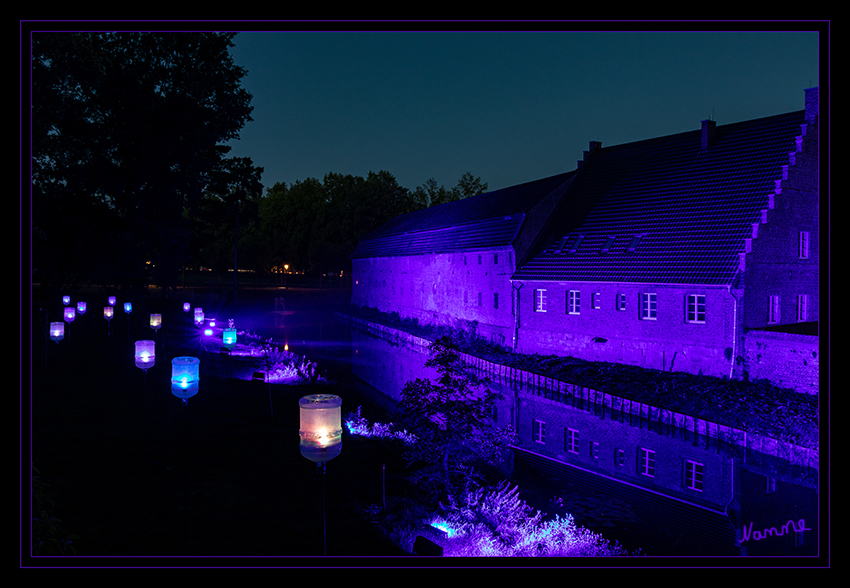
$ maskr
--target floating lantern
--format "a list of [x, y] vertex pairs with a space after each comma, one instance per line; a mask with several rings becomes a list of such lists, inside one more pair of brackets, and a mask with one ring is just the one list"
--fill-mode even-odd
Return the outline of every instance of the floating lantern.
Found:
[[225, 328], [223, 331], [223, 345], [228, 348], [229, 348], [235, 345], [237, 340], [237, 333], [235, 328]]
[[151, 340], [141, 340], [135, 342], [135, 365], [141, 369], [147, 370], [155, 365], [155, 342]]
[[132, 313], [132, 303], [130, 302], [125, 302], [123, 306], [124, 308], [124, 312], [128, 314]]
[[158, 331], [161, 327], [161, 321], [162, 319], [161, 314], [150, 314], [150, 327], [156, 331]]
[[73, 322], [75, 319], [75, 307], [69, 306], [64, 309], [64, 320], [69, 323]]
[[103, 308], [103, 315], [106, 320], [110, 322], [113, 317], [114, 312], [112, 306], [107, 306]]
[[340, 454], [342, 445], [341, 406], [341, 398], [334, 395], [316, 394], [303, 397], [299, 400], [300, 414], [300, 449], [303, 457], [320, 464], [328, 461]]
[[50, 322], [50, 338], [58, 344], [64, 337], [64, 322]]
[[86, 302], [80, 301], [77, 304], [77, 310], [81, 315], [85, 314], [87, 307]]
[[189, 312], [191, 306], [189, 302], [187, 302], [183, 304], [183, 308], [184, 312]]
[[114, 296], [109, 296], [108, 299], [108, 303], [110, 306], [114, 306], [116, 303], [116, 297]]
[[198, 393], [199, 385], [199, 359], [195, 357], [185, 356], [175, 357], [172, 361], [172, 375], [171, 379], [172, 389], [172, 394], [183, 399], [185, 404], [187, 399]]
[[70, 296], [63, 296], [62, 299], [64, 305], [67, 306], [70, 304]]

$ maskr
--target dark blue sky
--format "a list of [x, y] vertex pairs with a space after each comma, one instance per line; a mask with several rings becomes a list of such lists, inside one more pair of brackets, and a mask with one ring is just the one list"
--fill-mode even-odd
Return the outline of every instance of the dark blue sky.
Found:
[[251, 157], [255, 164], [264, 167], [263, 182], [268, 188], [278, 181], [290, 184], [311, 177], [321, 179], [328, 172], [365, 176], [369, 171], [387, 170], [411, 190], [431, 177], [449, 189], [467, 171], [479, 177], [493, 190], [572, 170], [592, 139], [607, 146], [698, 129], [701, 120], [712, 117], [720, 125], [803, 109], [805, 88], [819, 85], [818, 36], [817, 32], [609, 32], [462, 32], [345, 32], [242, 32], [235, 37], [234, 61], [249, 71], [242, 84], [253, 96], [253, 122], [246, 124], [230, 155]]

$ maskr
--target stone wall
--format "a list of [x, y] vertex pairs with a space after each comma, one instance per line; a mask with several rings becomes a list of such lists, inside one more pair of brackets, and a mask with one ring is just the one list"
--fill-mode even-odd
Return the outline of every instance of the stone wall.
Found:
[[779, 386], [794, 388], [799, 392], [819, 394], [819, 337], [815, 336], [755, 330], [745, 334], [745, 369], [750, 379], [766, 379]]

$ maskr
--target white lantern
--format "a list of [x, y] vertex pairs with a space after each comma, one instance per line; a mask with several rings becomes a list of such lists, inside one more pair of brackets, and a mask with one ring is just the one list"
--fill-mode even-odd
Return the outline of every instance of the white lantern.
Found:
[[199, 359], [195, 357], [184, 356], [176, 357], [172, 360], [172, 375], [171, 379], [172, 389], [172, 394], [184, 400], [184, 401], [198, 393], [199, 385]]
[[150, 327], [156, 331], [158, 331], [161, 327], [161, 321], [162, 319], [161, 314], [150, 314]]
[[340, 454], [342, 445], [341, 406], [341, 398], [334, 395], [316, 394], [303, 397], [299, 400], [300, 414], [300, 448], [302, 456], [317, 463], [323, 463], [332, 459]]
[[202, 309], [198, 308], [196, 308], [194, 314], [194, 321], [197, 326], [202, 326], [204, 322], [204, 314]]
[[237, 333], [235, 328], [224, 328], [223, 331], [223, 346], [229, 348], [233, 347], [237, 341]]
[[86, 302], [80, 301], [77, 304], [77, 310], [81, 315], [85, 314], [86, 310], [87, 307]]
[[135, 342], [135, 365], [141, 369], [147, 370], [155, 365], [155, 342], [151, 340], [141, 340]]
[[124, 306], [124, 309], [125, 313], [130, 314], [132, 311], [132, 303], [130, 302], [125, 302], [123, 306]]
[[184, 312], [189, 312], [191, 306], [189, 302], [187, 302], [183, 304], [183, 308]]
[[114, 296], [109, 296], [108, 299], [108, 303], [110, 306], [114, 306], [116, 303], [116, 297]]
[[69, 323], [73, 322], [75, 319], [75, 309], [72, 305], [64, 308], [64, 320]]
[[106, 306], [103, 310], [103, 315], [106, 320], [110, 322], [113, 317], [113, 312], [114, 314], [113, 307], [111, 306]]
[[64, 322], [50, 322], [50, 338], [58, 344], [64, 337]]
[[68, 295], [62, 297], [63, 305], [68, 306], [70, 303], [70, 296], [66, 296]]

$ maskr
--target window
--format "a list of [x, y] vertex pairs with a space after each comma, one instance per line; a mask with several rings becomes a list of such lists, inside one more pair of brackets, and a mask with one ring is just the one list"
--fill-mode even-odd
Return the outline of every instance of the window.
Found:
[[628, 247], [628, 251], [632, 252], [635, 251], [638, 244], [641, 238], [640, 234], [636, 236], [634, 236], [630, 243]]
[[654, 293], [641, 293], [641, 318], [645, 320], [656, 320], [657, 316], [657, 295]]
[[567, 305], [567, 310], [568, 314], [580, 314], [580, 291], [576, 290], [571, 290], [568, 292]]
[[685, 485], [687, 488], [701, 492], [703, 488], [703, 464], [689, 460], [685, 460]]
[[805, 294], [797, 294], [797, 322], [805, 322], [808, 317], [807, 313], [808, 305], [808, 296]]
[[621, 293], [617, 295], [617, 310], [624, 311], [626, 308], [626, 295], [623, 293]]
[[644, 448], [640, 448], [639, 453], [639, 461], [638, 468], [640, 474], [651, 477], [654, 477], [655, 471], [655, 451]]
[[608, 252], [615, 239], [613, 236], [610, 236], [606, 237], [605, 241], [601, 249], [601, 252]]
[[582, 236], [576, 236], [571, 242], [571, 244], [569, 248], [570, 253], [575, 253], [577, 249], [581, 243], [584, 237]]
[[478, 265], [482, 265], [482, 255], [480, 254], [478, 254]]
[[776, 479], [770, 476], [766, 476], [766, 488], [765, 493], [768, 494], [772, 493], [776, 491]]
[[536, 289], [534, 292], [535, 301], [534, 304], [535, 304], [534, 308], [535, 312], [546, 312], [546, 289]]
[[599, 443], [594, 441], [591, 445], [590, 450], [590, 457], [594, 459], [599, 459]]
[[799, 236], [799, 258], [803, 259], [807, 259], [809, 256], [809, 231], [800, 231]]
[[778, 323], [780, 319], [780, 297], [777, 295], [770, 295], [769, 298], [768, 323]]
[[545, 444], [545, 422], [535, 419], [533, 423], [533, 438], [536, 443]]
[[576, 454], [578, 453], [578, 436], [579, 432], [574, 429], [567, 428], [565, 432], [565, 448], [568, 452]]
[[498, 265], [498, 253], [494, 253], [494, 265]]
[[468, 292], [466, 291], [464, 291], [464, 295], [463, 298], [464, 304], [467, 304], [468, 302]]
[[705, 323], [705, 295], [687, 295], [686, 300], [686, 321], [692, 323]]
[[482, 293], [480, 291], [477, 295], [477, 300], [479, 308], [483, 303]]
[[601, 293], [597, 292], [596, 293], [592, 293], [592, 308], [595, 309], [600, 309], [601, 307]]
[[622, 449], [615, 449], [615, 464], [620, 467], [625, 467], [625, 451]]
[[494, 309], [498, 309], [499, 301], [499, 297], [498, 293], [494, 293], [493, 300], [494, 300], [493, 305], [494, 303]]

